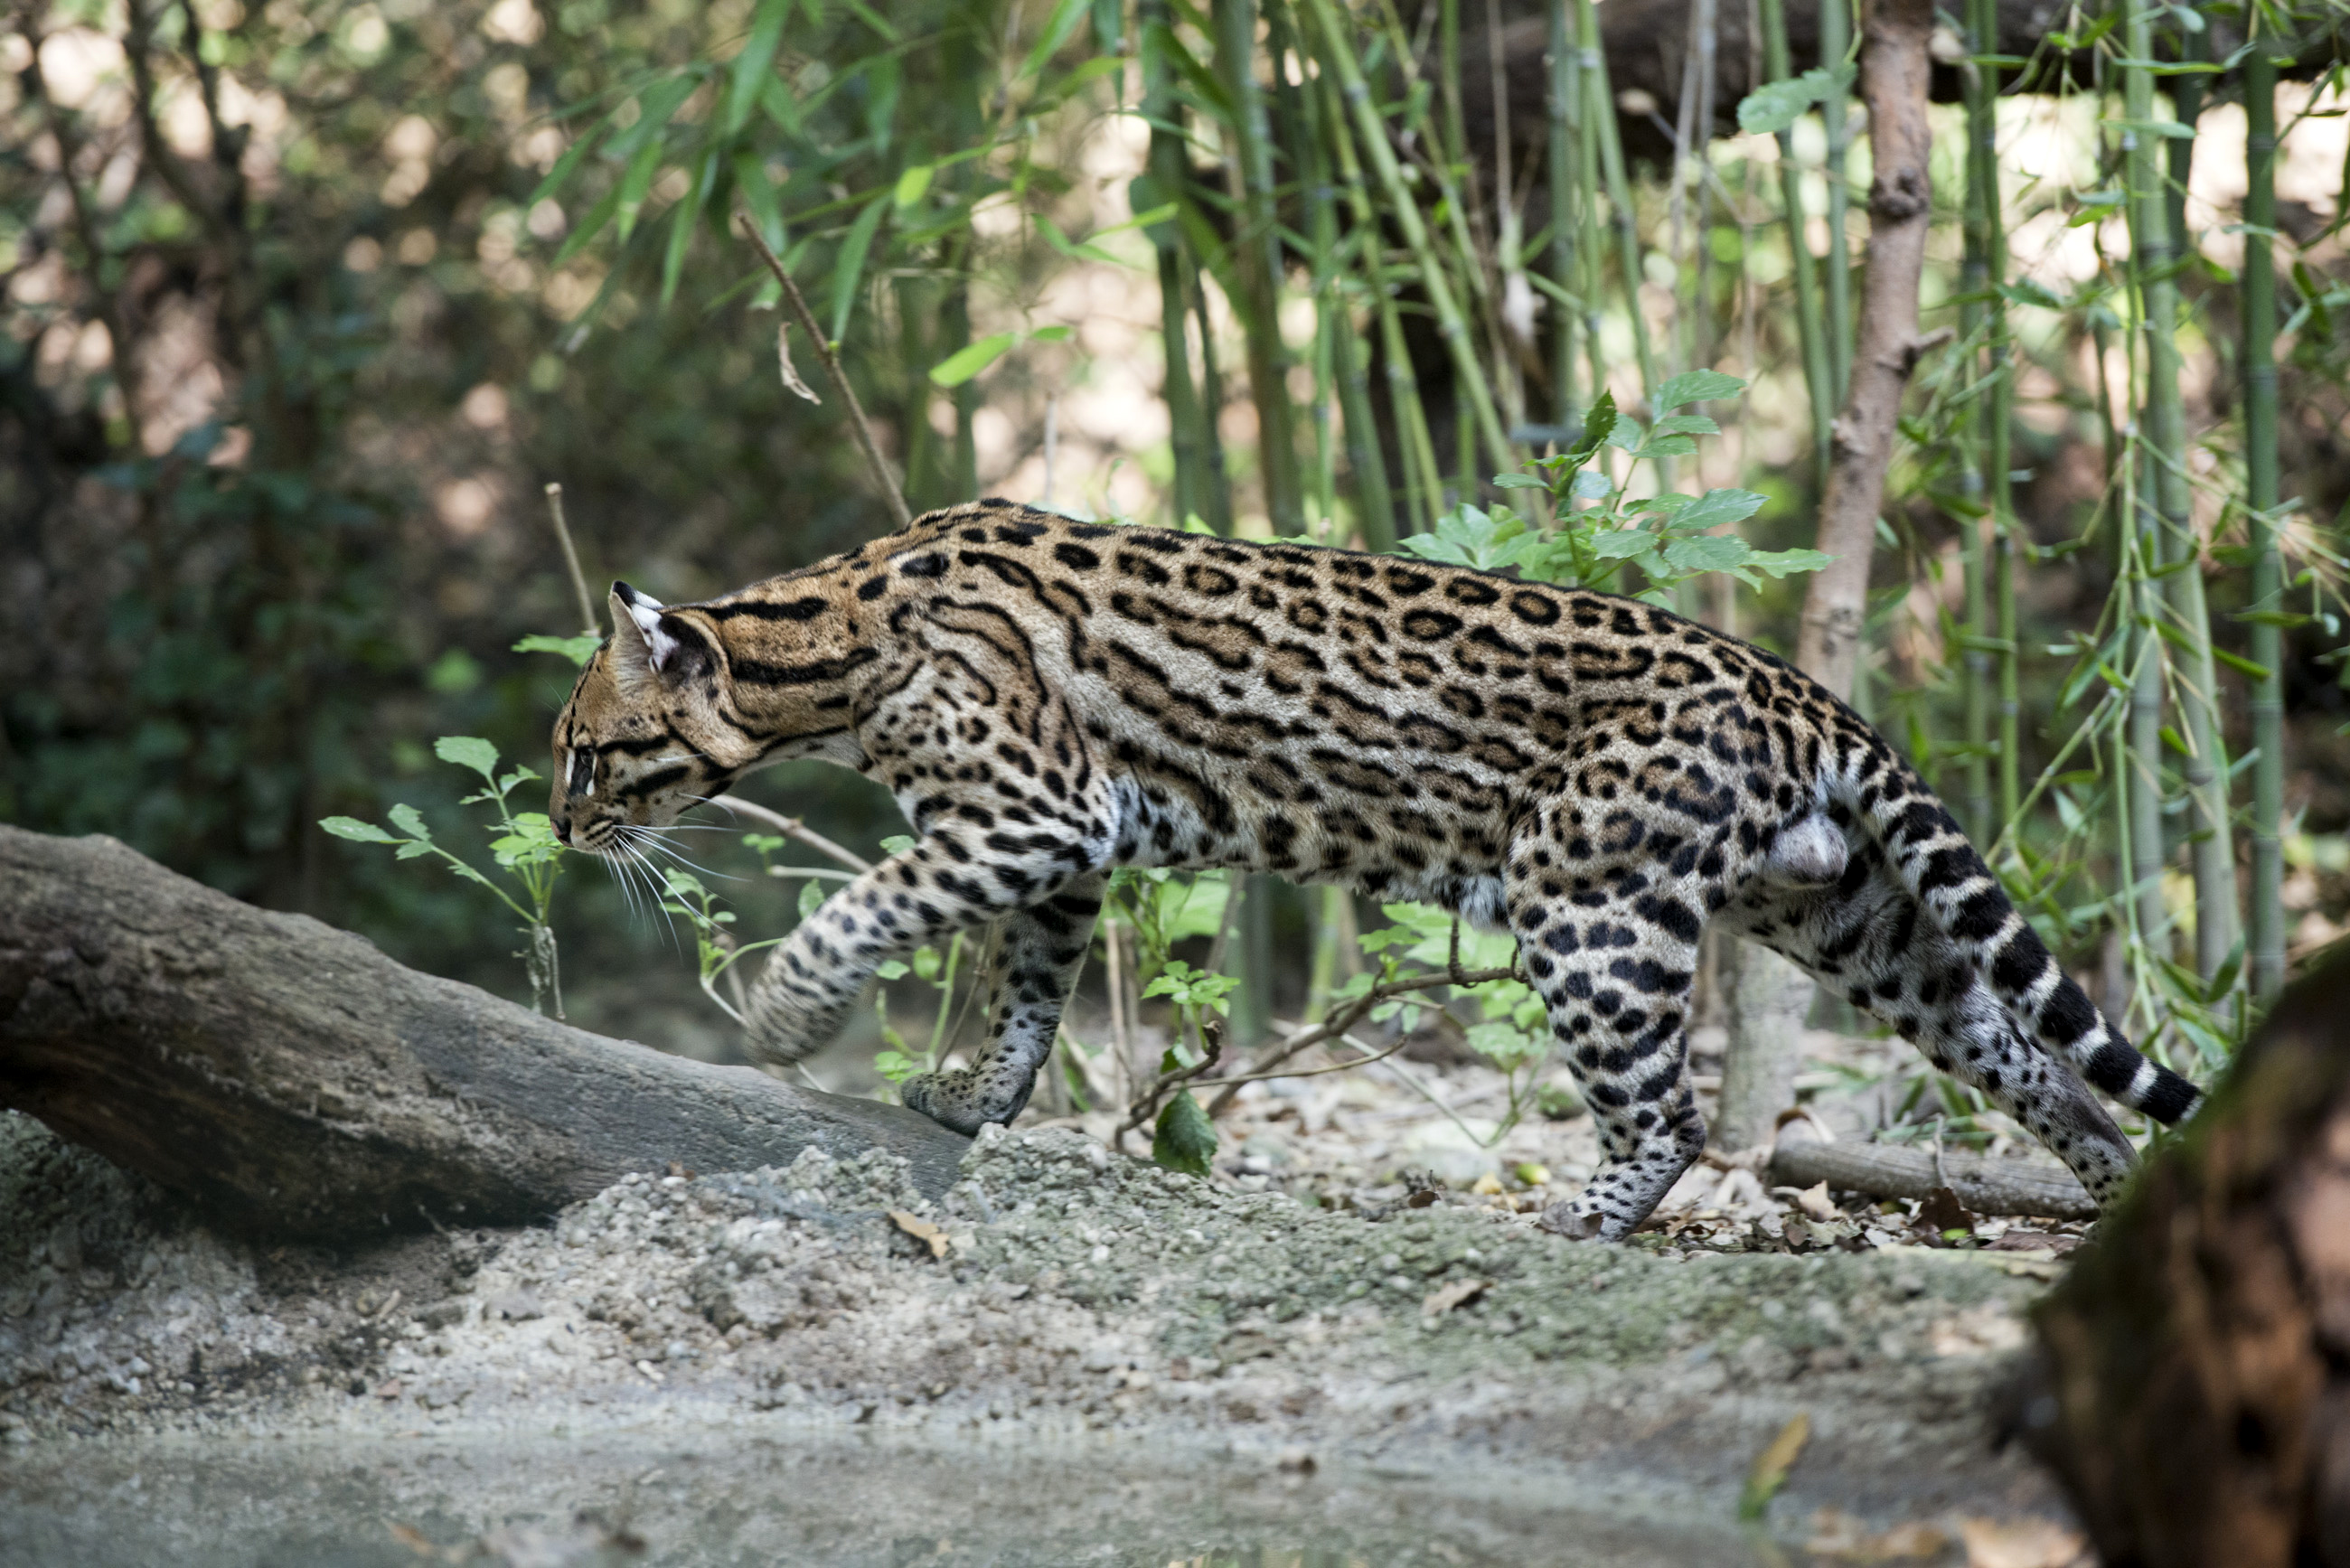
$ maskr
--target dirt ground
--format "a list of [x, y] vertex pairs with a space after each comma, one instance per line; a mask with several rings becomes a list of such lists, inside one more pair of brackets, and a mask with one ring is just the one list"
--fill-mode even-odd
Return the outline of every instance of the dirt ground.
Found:
[[793, 1443], [850, 1434], [947, 1446], [1128, 1443], [1267, 1473], [1438, 1478], [1470, 1465], [1596, 1496], [1630, 1495], [1730, 1529], [1756, 1460], [1801, 1416], [1808, 1430], [1766, 1519], [1772, 1539], [1829, 1559], [2057, 1565], [2079, 1554], [2049, 1485], [2002, 1438], [2003, 1390], [2027, 1338], [2023, 1314], [2078, 1237], [2066, 1228], [1983, 1220], [1970, 1240], [1895, 1206], [1766, 1189], [1743, 1168], [1692, 1172], [1647, 1231], [1618, 1249], [1570, 1243], [1535, 1230], [1533, 1210], [1588, 1168], [1589, 1119], [1531, 1117], [1488, 1150], [1494, 1078], [1482, 1067], [1429, 1064], [1253, 1087], [1227, 1120], [1217, 1175], [1202, 1181], [1115, 1154], [1074, 1127], [989, 1130], [944, 1198], [926, 1203], [886, 1156], [839, 1163], [811, 1152], [785, 1170], [638, 1175], [528, 1231], [436, 1233], [351, 1253], [253, 1246], [210, 1232], [164, 1197], [18, 1116], [0, 1116], [0, 1489], [69, 1455], [197, 1438], [529, 1442], [556, 1432], [742, 1433]]

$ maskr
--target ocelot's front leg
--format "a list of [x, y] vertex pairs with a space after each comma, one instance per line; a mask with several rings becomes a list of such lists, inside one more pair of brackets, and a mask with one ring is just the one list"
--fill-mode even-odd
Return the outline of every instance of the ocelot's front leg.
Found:
[[900, 1085], [903, 1103], [956, 1131], [973, 1133], [985, 1123], [1008, 1123], [1024, 1109], [1056, 1036], [1064, 1006], [1086, 958], [1101, 902], [1106, 876], [1097, 872], [1072, 878], [1058, 893], [1035, 905], [1017, 909], [1004, 919], [993, 978], [991, 1018], [986, 1043], [969, 1067], [921, 1075]]
[[1081, 838], [1041, 832], [1026, 836], [1021, 854], [982, 858], [951, 829], [941, 829], [856, 878], [817, 908], [776, 950], [750, 991], [746, 1013], [745, 1052], [762, 1065], [783, 1066], [798, 1061], [835, 1039], [878, 967], [885, 961], [1005, 916], [1027, 914], [1027, 906], [1057, 898], [1074, 878], [1091, 889], [1082, 900], [1098, 905], [1100, 853]]

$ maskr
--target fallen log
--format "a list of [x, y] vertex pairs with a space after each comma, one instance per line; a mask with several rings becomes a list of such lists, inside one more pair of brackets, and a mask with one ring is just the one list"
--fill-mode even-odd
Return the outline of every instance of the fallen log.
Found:
[[224, 1227], [286, 1239], [336, 1240], [441, 1225], [536, 1220], [632, 1171], [746, 1169], [789, 1162], [810, 1146], [844, 1158], [880, 1147], [908, 1158], [919, 1184], [934, 1194], [950, 1185], [967, 1140], [906, 1109], [800, 1089], [747, 1068], [715, 1067], [567, 1027], [472, 987], [407, 970], [359, 938], [306, 918], [259, 910], [165, 869], [109, 837], [56, 838], [0, 826], [0, 1107], [29, 1113], [63, 1136], [190, 1199]]
[[2026, 1158], [1996, 1158], [1903, 1146], [1822, 1140], [1801, 1118], [1789, 1121], [1781, 1130], [1767, 1168], [1773, 1185], [1808, 1188], [1825, 1179], [1832, 1189], [1856, 1190], [1878, 1198], [1923, 1200], [1937, 1188], [1948, 1185], [1970, 1210], [1983, 1214], [2039, 1216], [2058, 1219], [2094, 1219], [2098, 1210], [2073, 1173], [2054, 1162]]
[[2224, 1563], [2235, 1568], [2350, 1564], [2350, 1032], [2341, 1003], [2350, 990], [2350, 952], [2291, 989], [2181, 1142], [2154, 1160], [2038, 1315], [2043, 1360], [2015, 1405], [2024, 1440], [2064, 1482], [2104, 1563], [2157, 1568]]

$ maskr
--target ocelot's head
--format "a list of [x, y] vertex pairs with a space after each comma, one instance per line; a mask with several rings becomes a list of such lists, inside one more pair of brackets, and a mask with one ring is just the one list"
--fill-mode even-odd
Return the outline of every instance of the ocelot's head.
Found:
[[623, 582], [615, 582], [608, 600], [616, 632], [586, 665], [552, 732], [553, 773], [548, 815], [557, 838], [570, 846], [602, 855], [621, 854], [631, 829], [664, 828], [696, 804], [728, 788], [756, 758], [756, 748], [720, 716], [718, 684], [723, 670], [712, 622], [692, 611], [671, 609]]

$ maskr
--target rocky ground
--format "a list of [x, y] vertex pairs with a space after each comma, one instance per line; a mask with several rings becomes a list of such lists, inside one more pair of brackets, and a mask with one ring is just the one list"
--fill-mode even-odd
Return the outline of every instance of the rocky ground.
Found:
[[[66, 1457], [172, 1438], [540, 1442], [553, 1433], [729, 1431], [786, 1443], [852, 1436], [980, 1450], [1069, 1445], [1189, 1452], [1253, 1475], [1422, 1477], [1502, 1469], [1586, 1497], [1636, 1492], [1672, 1513], [1728, 1527], [1755, 1460], [1800, 1416], [1809, 1430], [1768, 1517], [1779, 1540], [1840, 1557], [2054, 1565], [2075, 1554], [2048, 1485], [2011, 1449], [1995, 1453], [2002, 1386], [2025, 1338], [2022, 1314], [2070, 1236], [1993, 1223], [1957, 1248], [1928, 1220], [1820, 1194], [1767, 1193], [1739, 1169], [1692, 1179], [1656, 1229], [1620, 1249], [1569, 1244], [1533, 1228], [1542, 1182], [1575, 1179], [1576, 1123], [1535, 1123], [1454, 1189], [1416, 1176], [1441, 1143], [1399, 1116], [1389, 1148], [1368, 1136], [1384, 1110], [1352, 1075], [1243, 1105], [1219, 1179], [1204, 1182], [1119, 1156], [1070, 1127], [988, 1132], [941, 1200], [925, 1203], [886, 1156], [841, 1164], [811, 1152], [787, 1169], [634, 1177], [531, 1231], [438, 1233], [352, 1255], [249, 1246], [212, 1234], [140, 1183], [14, 1115], [0, 1120], [0, 1495], [95, 1463]], [[1419, 1088], [1466, 1098], [1471, 1079], [1430, 1067]]]

